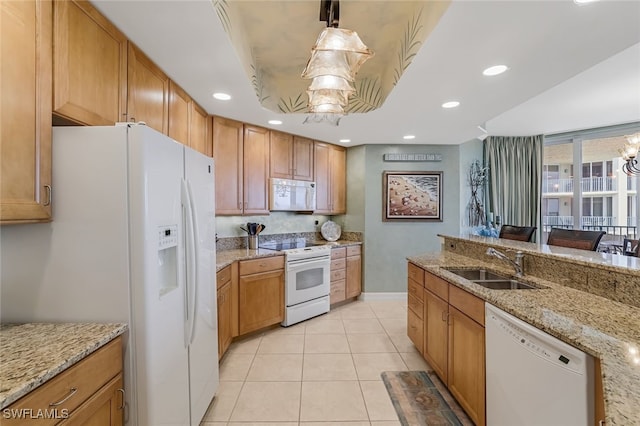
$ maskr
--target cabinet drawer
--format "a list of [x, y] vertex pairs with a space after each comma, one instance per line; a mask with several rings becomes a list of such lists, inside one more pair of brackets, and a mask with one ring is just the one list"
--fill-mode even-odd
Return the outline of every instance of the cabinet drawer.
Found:
[[346, 296], [346, 282], [344, 278], [340, 280], [332, 281], [330, 287], [330, 304], [332, 304], [345, 300]]
[[332, 261], [334, 259], [344, 258], [346, 255], [346, 249], [345, 247], [341, 247], [339, 248], [335, 248], [331, 250], [331, 257]]
[[340, 269], [345, 269], [346, 267], [346, 258], [342, 258], [340, 259], [336, 259], [331, 261], [330, 271], [331, 270], [332, 271]]
[[407, 310], [408, 314], [407, 325], [407, 332], [408, 336], [412, 341], [420, 353], [424, 353], [423, 336], [423, 321], [411, 310]]
[[454, 285], [450, 285], [449, 292], [449, 303], [463, 313], [484, 327], [485, 322], [484, 319], [484, 301], [468, 292]]
[[421, 302], [423, 301], [423, 289], [422, 285], [410, 279], [408, 281], [408, 294], [413, 296]]
[[353, 245], [355, 246], [350, 246], [346, 247], [346, 256], [356, 256], [361, 254], [361, 246], [359, 245]]
[[346, 269], [341, 269], [339, 270], [331, 270], [330, 273], [330, 281], [343, 280], [346, 278]]
[[412, 295], [410, 293], [408, 296], [408, 306], [414, 313], [417, 316], [421, 319], [423, 319], [423, 301], [418, 299]]
[[284, 256], [276, 256], [270, 257], [241, 261], [239, 264], [239, 275], [246, 275], [276, 270], [284, 268]]
[[[64, 409], [70, 413], [119, 373], [122, 369], [122, 338], [118, 337], [111, 342], [48, 381], [8, 407], [12, 410], [30, 410], [34, 414], [41, 410], [50, 410], [55, 407], [60, 414]], [[33, 424], [33, 419], [22, 419], [15, 418], [2, 420], [2, 425], [28, 425]], [[59, 419], [38, 418], [37, 425], [52, 425], [59, 422]], [[53, 407], [49, 405], [63, 400], [68, 398], [60, 404]]]
[[408, 263], [408, 278], [422, 285], [424, 284], [424, 270], [421, 268], [411, 263]]
[[231, 280], [231, 265], [229, 265], [217, 272], [216, 276], [217, 288], [219, 289], [226, 283]]
[[449, 301], [449, 283], [446, 281], [430, 273], [425, 272], [425, 278], [424, 287], [432, 292], [445, 301]]

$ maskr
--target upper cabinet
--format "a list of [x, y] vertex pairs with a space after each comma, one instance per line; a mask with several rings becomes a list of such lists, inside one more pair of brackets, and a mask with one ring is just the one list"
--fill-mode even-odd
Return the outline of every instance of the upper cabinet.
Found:
[[218, 117], [213, 117], [213, 154], [215, 162], [216, 196], [216, 215], [242, 215], [269, 214], [268, 205], [269, 147], [269, 130]]
[[213, 116], [213, 155], [215, 163], [215, 187], [216, 215], [238, 215], [243, 213], [243, 123], [219, 117]]
[[1, 1], [0, 6], [0, 57], [3, 58], [0, 75], [0, 153], [0, 223], [12, 223], [51, 220], [51, 137], [52, 95], [52, 3], [48, 1]]
[[269, 196], [268, 180], [269, 172], [269, 130], [267, 129], [245, 124], [244, 129], [243, 154], [244, 168], [244, 214], [251, 215], [269, 214], [268, 196]]
[[169, 79], [144, 53], [129, 41], [128, 58], [128, 98], [127, 117], [129, 121], [144, 122], [148, 126], [168, 135]]
[[213, 157], [212, 134], [211, 128], [212, 126], [212, 118], [208, 115], [206, 111], [199, 106], [192, 100], [190, 104], [189, 139], [189, 146], [194, 149], [210, 157]]
[[193, 99], [182, 89], [174, 82], [170, 80], [169, 89], [169, 100], [168, 133], [171, 138], [188, 146], [210, 157], [212, 156], [211, 130], [211, 119], [203, 109], [197, 105]]
[[126, 121], [127, 59], [127, 39], [123, 34], [86, 1], [54, 1], [53, 35], [54, 41], [54, 81], [53, 112], [57, 115], [85, 125], [111, 125], [119, 121]]
[[313, 172], [313, 142], [312, 140], [276, 131], [271, 131], [270, 142], [270, 177], [275, 178], [292, 179], [309, 181], [313, 181], [314, 177]]
[[346, 151], [343, 147], [315, 141], [314, 146], [315, 180], [316, 184], [316, 213], [325, 214], [342, 214], [346, 213]]
[[169, 88], [169, 102], [168, 125], [168, 136], [175, 140], [187, 145], [189, 141], [190, 107], [191, 99], [188, 94], [172, 81], [170, 81]]

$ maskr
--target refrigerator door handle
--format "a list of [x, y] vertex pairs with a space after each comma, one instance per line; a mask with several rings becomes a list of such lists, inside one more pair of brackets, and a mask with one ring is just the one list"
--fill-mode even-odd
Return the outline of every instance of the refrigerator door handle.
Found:
[[184, 218], [186, 224], [185, 229], [185, 258], [186, 280], [185, 288], [186, 300], [186, 317], [187, 321], [185, 325], [185, 347], [190, 345], [192, 338], [193, 323], [195, 323], [195, 314], [194, 310], [195, 302], [195, 280], [197, 272], [196, 267], [194, 223], [193, 218], [193, 210], [189, 192], [186, 181], [182, 179], [181, 192], [182, 204], [185, 211]]
[[195, 337], [196, 316], [198, 295], [199, 276], [198, 272], [199, 268], [199, 254], [200, 256], [198, 240], [199, 232], [198, 226], [199, 228], [194, 201], [193, 192], [191, 186], [191, 182], [187, 179], [187, 191], [191, 213], [192, 249], [193, 277], [191, 289], [191, 295], [189, 312], [191, 313], [191, 321], [189, 333], [189, 345], [191, 345]]

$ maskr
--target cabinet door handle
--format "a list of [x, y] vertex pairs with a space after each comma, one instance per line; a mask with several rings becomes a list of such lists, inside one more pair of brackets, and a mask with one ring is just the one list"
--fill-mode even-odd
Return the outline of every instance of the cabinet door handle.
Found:
[[71, 388], [69, 393], [61, 400], [57, 402], [53, 402], [48, 405], [50, 406], [58, 406], [62, 404], [70, 398], [76, 393], [78, 389], [76, 388]]
[[43, 204], [44, 206], [48, 206], [51, 205], [52, 197], [52, 189], [50, 185], [44, 185], [44, 187], [47, 191], [47, 196], [46, 200]]
[[118, 406], [118, 410], [121, 410], [125, 408], [125, 393], [124, 389], [120, 388], [116, 390], [121, 393], [122, 398], [122, 402], [120, 406], [119, 408]]

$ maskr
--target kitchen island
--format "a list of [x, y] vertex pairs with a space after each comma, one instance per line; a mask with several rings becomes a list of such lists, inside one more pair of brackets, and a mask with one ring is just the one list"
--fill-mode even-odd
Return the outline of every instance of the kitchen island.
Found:
[[[599, 359], [601, 363], [606, 425], [640, 425], [640, 307], [640, 260], [635, 258], [483, 237], [444, 237], [443, 251], [408, 257], [409, 262], [440, 278]], [[519, 280], [541, 288], [536, 290], [490, 290], [450, 272], [447, 268], [486, 268], [504, 275], [514, 276], [514, 270], [505, 262], [485, 254], [488, 247], [494, 247], [511, 256], [517, 249], [524, 253], [525, 276]]]

